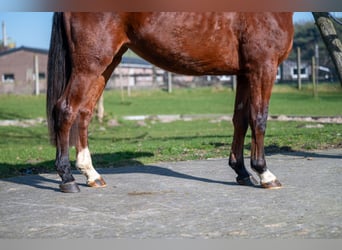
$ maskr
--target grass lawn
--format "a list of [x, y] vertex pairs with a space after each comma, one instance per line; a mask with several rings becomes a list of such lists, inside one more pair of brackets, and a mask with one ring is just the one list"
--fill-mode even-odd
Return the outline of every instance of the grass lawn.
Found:
[[[222, 87], [211, 87], [213, 88], [180, 89], [176, 89], [170, 94], [162, 90], [133, 90], [130, 98], [126, 93], [123, 100], [119, 90], [105, 91], [104, 100], [105, 112], [109, 118], [116, 116], [131, 115], [175, 114], [232, 114], [234, 109], [234, 102], [235, 94], [231, 89]], [[295, 88], [288, 85], [275, 85], [270, 103], [270, 114], [305, 115], [321, 116], [328, 115], [342, 115], [342, 88], [337, 84], [320, 84], [318, 90], [318, 97], [314, 99], [309, 85], [304, 85], [302, 91], [297, 91]], [[25, 119], [41, 117], [45, 117], [45, 95], [34, 96], [0, 95], [0, 120], [9, 119]]]
[[[133, 91], [131, 97], [126, 97], [123, 102], [119, 91], [105, 91], [105, 109], [106, 115], [104, 123], [100, 124], [94, 119], [89, 129], [89, 139], [90, 147], [96, 167], [112, 167], [130, 164], [144, 164], [161, 161], [170, 161], [213, 158], [218, 157], [228, 157], [233, 131], [233, 127], [231, 121], [213, 121], [209, 119], [190, 121], [178, 121], [170, 123], [162, 123], [151, 120], [142, 125], [132, 121], [125, 121], [119, 118], [124, 115], [169, 114], [233, 114], [234, 93], [226, 88], [204, 88], [202, 89], [179, 89], [170, 94], [161, 90], [145, 91]], [[6, 177], [54, 170], [53, 165], [55, 154], [55, 149], [49, 145], [46, 124], [42, 123], [35, 126], [27, 127], [0, 126], [0, 177]], [[283, 150], [297, 150], [302, 151], [333, 147], [342, 147], [342, 124], [326, 124], [308, 129], [306, 122], [285, 122], [269, 121], [266, 134], [265, 145], [267, 153], [279, 152]], [[276, 86], [272, 96], [270, 110], [270, 114], [307, 115], [342, 115], [342, 88], [338, 87], [334, 90], [320, 89], [318, 98], [313, 98], [309, 89], [299, 92], [290, 87], [282, 86]], [[41, 117], [45, 117], [45, 96], [0, 96], [0, 120], [7, 119], [23, 119]], [[120, 126], [110, 126], [107, 122], [115, 117], [119, 122]], [[250, 135], [248, 132], [245, 149], [248, 155], [250, 146]], [[71, 149], [71, 160], [75, 161], [75, 150]]]

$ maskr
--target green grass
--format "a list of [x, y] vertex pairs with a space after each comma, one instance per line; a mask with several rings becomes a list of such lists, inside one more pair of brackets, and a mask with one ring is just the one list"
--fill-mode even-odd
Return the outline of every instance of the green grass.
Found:
[[172, 94], [162, 90], [147, 90], [133, 91], [131, 97], [125, 96], [124, 100], [122, 100], [120, 91], [109, 91], [105, 93], [104, 100], [104, 104], [106, 112], [109, 116], [136, 115], [177, 114], [225, 114], [233, 112], [234, 94], [231, 90], [225, 88], [201, 88], [197, 89], [175, 89]]
[[[202, 159], [221, 157], [228, 157], [233, 133], [233, 127], [231, 122], [223, 121], [214, 123], [209, 120], [198, 120], [193, 122], [180, 121], [169, 123], [147, 122], [146, 126], [139, 126], [136, 122], [124, 121], [117, 127], [104, 126], [95, 121], [90, 127], [89, 134], [89, 141], [94, 163], [98, 167], [111, 167], [135, 164], [146, 164], [154, 162]], [[0, 127], [0, 136], [7, 140], [1, 140], [0, 147], [1, 152], [0, 161], [0, 176], [5, 177], [30, 173], [35, 173], [53, 170], [53, 162], [55, 154], [54, 148], [48, 144], [48, 139], [45, 126], [41, 125], [27, 128], [9, 127]], [[306, 122], [283, 122], [269, 121], [265, 144], [267, 154], [284, 151], [300, 151], [336, 147], [342, 147], [342, 124], [324, 124], [322, 128], [305, 128]], [[249, 155], [250, 143], [250, 131], [246, 138], [245, 154]], [[75, 160], [75, 149], [72, 149], [70, 154], [73, 164]]]
[[36, 96], [16, 95], [0, 95], [0, 120], [11, 119], [27, 119], [41, 117], [45, 117], [45, 99], [46, 99], [45, 95]]
[[321, 84], [318, 89], [318, 97], [313, 97], [312, 86], [307, 84], [303, 86], [303, 90], [299, 91], [293, 87], [289, 87], [288, 85], [282, 86], [275, 86], [274, 90], [271, 97], [269, 114], [278, 115], [280, 114], [295, 115], [329, 116], [342, 115], [342, 89], [340, 85], [326, 84]]
[[[105, 105], [106, 115], [104, 124], [100, 124], [94, 120], [89, 129], [89, 141], [95, 167], [112, 167], [130, 164], [145, 164], [162, 161], [171, 161], [228, 157], [233, 133], [233, 127], [230, 121], [213, 122], [208, 119], [192, 121], [193, 122], [179, 121], [168, 123], [162, 123], [151, 120], [146, 122], [146, 126], [139, 126], [135, 121], [123, 121], [120, 117], [124, 115], [159, 114], [232, 114], [234, 98], [234, 94], [231, 90], [224, 88], [205, 88], [201, 89], [176, 89], [172, 95], [160, 90], [146, 91], [133, 91], [132, 96], [126, 97], [123, 103], [119, 91], [109, 91], [105, 93]], [[5, 177], [49, 171], [54, 171], [53, 166], [55, 150], [48, 142], [47, 128], [45, 124], [24, 128], [20, 127], [0, 126], [0, 177]], [[307, 128], [305, 122], [284, 122], [268, 121], [265, 143], [266, 153], [271, 154], [276, 152], [296, 150], [301, 151], [335, 147], [342, 147], [342, 124], [324, 124], [323, 127]], [[289, 86], [276, 86], [272, 96], [270, 114], [319, 115], [342, 115], [342, 91], [338, 88], [332, 91], [327, 87], [321, 90], [318, 98], [313, 98], [310, 89], [299, 92]], [[45, 116], [45, 96], [0, 96], [0, 119], [25, 119]], [[106, 122], [114, 117], [118, 119], [120, 126], [111, 127]], [[249, 155], [250, 143], [250, 131], [246, 139], [245, 153]], [[75, 149], [71, 149], [70, 157], [74, 164], [75, 158]]]
[[[105, 91], [104, 98], [105, 111], [108, 117], [128, 115], [178, 114], [232, 114], [234, 109], [234, 103], [235, 93], [228, 88], [218, 87], [211, 88], [183, 89], [176, 89], [170, 94], [162, 90], [132, 90], [132, 97], [128, 97], [126, 92], [123, 100], [119, 90]], [[307, 115], [316, 115], [320, 116], [329, 115], [342, 115], [342, 88], [337, 84], [321, 84], [318, 89], [319, 95], [316, 99], [312, 96], [310, 85], [304, 85], [302, 91], [297, 91], [294, 87], [287, 85], [275, 85], [270, 104], [270, 114]], [[9, 119], [25, 119], [41, 117], [45, 117], [45, 95], [35, 96], [11, 95], [0, 95], [0, 120]]]
[[[121, 96], [119, 91], [114, 91], [106, 92], [104, 102], [105, 110], [108, 116], [136, 115], [171, 114], [233, 114], [234, 106], [235, 93], [227, 88], [201, 88], [199, 89], [177, 89], [171, 94], [161, 90], [145, 91], [133, 91], [132, 96], [130, 97], [125, 96], [124, 101], [121, 100]], [[310, 85], [304, 85], [302, 91], [298, 91], [293, 87], [286, 85], [275, 85], [271, 99], [269, 113], [275, 115], [283, 114], [292, 115], [302, 115], [323, 116], [342, 115], [342, 88], [335, 84], [322, 84], [319, 88], [319, 95], [315, 99], [312, 95], [312, 91]]]

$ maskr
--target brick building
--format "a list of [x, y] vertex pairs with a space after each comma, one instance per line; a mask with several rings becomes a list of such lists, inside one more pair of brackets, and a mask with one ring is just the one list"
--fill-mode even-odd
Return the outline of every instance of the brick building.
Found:
[[22, 46], [23, 47], [14, 48], [10, 49], [0, 52], [0, 93], [8, 93], [27, 94], [31, 94], [35, 92], [35, 57], [38, 61], [38, 74], [40, 85], [40, 92], [45, 92], [46, 90], [47, 68], [48, 50], [33, 48]]
[[[47, 70], [48, 50], [27, 47], [23, 46], [23, 47], [8, 49], [0, 52], [0, 94], [6, 94], [10, 93], [17, 94], [31, 94], [35, 93], [35, 57], [38, 56], [39, 84], [39, 93], [46, 93]], [[115, 88], [121, 86], [125, 86], [129, 85], [134, 86], [152, 86], [152, 76], [153, 68], [151, 64], [140, 58], [128, 56], [123, 57], [122, 61], [111, 78], [107, 85], [107, 88]], [[160, 69], [156, 69], [157, 79], [156, 79], [159, 83], [163, 81], [161, 75], [163, 75], [164, 71]]]

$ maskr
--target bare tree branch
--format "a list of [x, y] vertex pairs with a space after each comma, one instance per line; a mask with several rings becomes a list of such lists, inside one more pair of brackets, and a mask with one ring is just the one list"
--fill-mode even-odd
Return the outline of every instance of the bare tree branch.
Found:
[[321, 34], [323, 40], [333, 61], [337, 71], [337, 73], [342, 87], [342, 44], [338, 37], [333, 23], [328, 12], [312, 12], [316, 24]]

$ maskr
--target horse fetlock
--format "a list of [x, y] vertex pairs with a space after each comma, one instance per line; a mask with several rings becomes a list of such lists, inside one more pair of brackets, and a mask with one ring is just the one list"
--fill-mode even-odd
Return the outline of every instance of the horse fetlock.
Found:
[[92, 164], [91, 156], [88, 147], [85, 148], [79, 151], [77, 155], [76, 166], [79, 171], [86, 176], [87, 180], [87, 182], [92, 182], [96, 180], [101, 178], [101, 177], [97, 171], [94, 168]]
[[268, 183], [276, 180], [277, 179], [275, 175], [268, 170], [267, 170], [261, 174], [258, 174], [261, 183]]
[[267, 170], [260, 174], [258, 172], [258, 175], [260, 179], [260, 184], [262, 188], [271, 189], [277, 189], [282, 187], [282, 185], [280, 182], [272, 172], [267, 169]]
[[228, 163], [230, 167], [234, 169], [235, 168], [237, 164], [237, 160], [234, 154], [232, 153], [231, 152]]
[[93, 168], [81, 168], [77, 167], [81, 172], [82, 174], [86, 176], [87, 180], [87, 182], [91, 182], [101, 178], [100, 174]]
[[71, 168], [70, 163], [69, 161], [57, 161], [55, 166], [58, 174], [61, 178], [62, 179], [62, 183], [72, 182], [75, 181], [75, 180], [71, 172]]
[[265, 172], [267, 169], [266, 163], [265, 159], [251, 159], [251, 168], [259, 175]]
[[237, 160], [234, 154], [232, 153], [231, 153], [228, 164], [236, 173], [238, 175], [236, 179], [239, 184], [243, 184], [241, 183], [246, 181], [245, 180], [252, 178], [254, 179], [250, 173], [249, 173], [245, 167], [243, 159]]
[[105, 187], [106, 185], [106, 183], [99, 173], [94, 169], [92, 165], [90, 165], [76, 164], [77, 169], [85, 176], [87, 180], [86, 182], [89, 187]]

